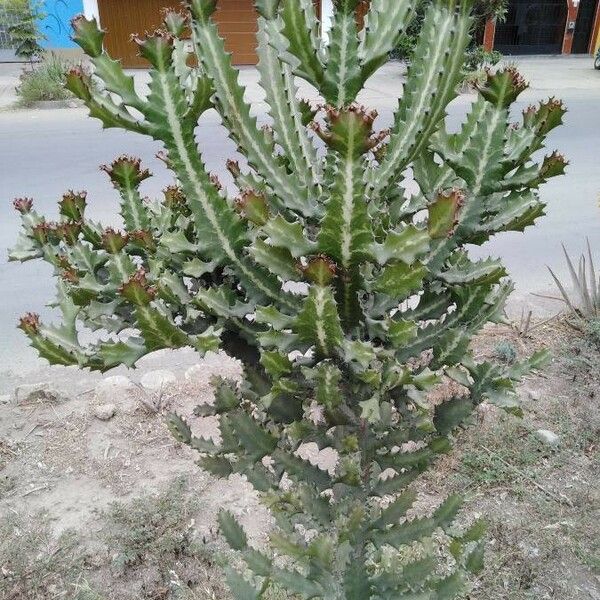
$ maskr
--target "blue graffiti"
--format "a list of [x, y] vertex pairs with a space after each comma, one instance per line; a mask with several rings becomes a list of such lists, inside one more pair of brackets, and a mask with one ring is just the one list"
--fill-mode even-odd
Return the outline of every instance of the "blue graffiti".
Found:
[[70, 22], [73, 16], [83, 11], [83, 5], [82, 0], [45, 0], [44, 12], [45, 16], [41, 24], [41, 29], [46, 37], [46, 41], [44, 45], [49, 48], [73, 48], [75, 45], [70, 38]]

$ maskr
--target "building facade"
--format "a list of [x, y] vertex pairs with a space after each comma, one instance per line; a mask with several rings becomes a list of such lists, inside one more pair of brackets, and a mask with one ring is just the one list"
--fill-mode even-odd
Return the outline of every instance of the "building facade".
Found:
[[501, 23], [489, 21], [486, 25], [483, 43], [487, 50], [495, 49], [507, 55], [540, 54], [588, 54], [594, 52], [600, 42], [600, 0], [509, 0], [508, 11], [505, 21]]
[[[495, 48], [506, 54], [551, 54], [590, 53], [600, 46], [600, 0], [510, 0], [506, 21], [502, 23], [487, 22], [481, 41], [488, 50]], [[45, 17], [41, 27], [47, 39], [44, 43], [47, 48], [65, 53], [78, 53], [78, 49], [70, 38], [70, 20], [75, 14], [82, 13], [89, 17], [96, 17], [107, 32], [106, 43], [108, 51], [128, 68], [147, 66], [138, 55], [136, 46], [130, 39], [130, 34], [152, 30], [158, 26], [160, 19], [160, 9], [167, 7], [180, 8], [180, 0], [45, 0]], [[256, 60], [256, 15], [253, 8], [254, 0], [219, 0], [216, 16], [220, 31], [236, 64], [254, 64]], [[314, 0], [325, 33], [330, 29], [334, 0]], [[14, 57], [3, 38], [0, 26], [0, 62]], [[368, 0], [361, 0], [359, 11], [359, 18], [366, 10]]]
[[[95, 17], [106, 32], [105, 42], [107, 50], [112, 56], [121, 60], [126, 68], [146, 67], [147, 63], [138, 56], [137, 48], [130, 38], [132, 33], [141, 33], [155, 29], [159, 25], [161, 9], [166, 8], [178, 9], [182, 6], [179, 0], [45, 0], [47, 16], [42, 24], [42, 28], [47, 38], [45, 45], [50, 49], [68, 52], [77, 50], [69, 36], [70, 19], [76, 14], [83, 13], [88, 17]], [[219, 0], [215, 17], [221, 34], [224, 38], [227, 50], [231, 52], [234, 64], [249, 65], [257, 63], [256, 42], [257, 18], [254, 8], [254, 0]], [[320, 17], [324, 33], [330, 29], [333, 10], [333, 0], [314, 0], [316, 9]]]

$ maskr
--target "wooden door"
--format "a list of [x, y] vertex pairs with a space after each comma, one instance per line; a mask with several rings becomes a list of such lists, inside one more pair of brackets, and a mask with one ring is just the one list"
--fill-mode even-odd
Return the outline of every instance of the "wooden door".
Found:
[[357, 11], [357, 18], [359, 29], [363, 29], [365, 22], [365, 18], [367, 14], [370, 7], [370, 3], [369, 0], [361, 0], [358, 4]]
[[176, 9], [181, 7], [177, 0], [99, 0], [99, 7], [100, 24], [106, 32], [105, 43], [106, 50], [114, 58], [120, 60], [125, 68], [148, 68], [148, 63], [138, 55], [137, 45], [131, 39], [132, 34], [141, 34], [152, 31], [159, 27], [161, 23], [161, 9], [168, 7]]
[[[106, 31], [105, 46], [110, 55], [119, 59], [126, 68], [148, 68], [147, 62], [138, 56], [137, 47], [131, 39], [132, 34], [142, 34], [147, 31], [152, 31], [161, 25], [161, 9], [166, 8], [181, 9], [180, 0], [99, 0], [100, 21], [102, 28]], [[239, 65], [252, 65], [257, 63], [256, 43], [257, 17], [254, 7], [254, 0], [219, 0], [214, 18], [218, 25], [220, 34], [224, 37], [226, 50], [232, 53], [233, 63]], [[320, 10], [320, 0], [315, 0], [318, 10]]]

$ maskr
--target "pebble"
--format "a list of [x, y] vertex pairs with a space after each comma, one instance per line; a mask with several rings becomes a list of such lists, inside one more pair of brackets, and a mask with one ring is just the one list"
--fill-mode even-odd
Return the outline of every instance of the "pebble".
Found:
[[0, 395], [0, 405], [5, 404], [9, 404], [11, 401], [11, 396], [8, 394], [3, 394], [5, 395]]
[[173, 384], [176, 383], [177, 379], [174, 373], [168, 370], [155, 370], [147, 373], [141, 377], [140, 382], [143, 388], [149, 391], [158, 391], [163, 390]]
[[107, 395], [132, 391], [137, 386], [126, 376], [119, 375], [117, 376], [111, 376], [105, 378], [97, 384], [95, 390], [96, 396], [103, 395]]
[[27, 384], [19, 385], [15, 390], [14, 395], [16, 404], [28, 402], [42, 401], [55, 402], [60, 399], [59, 393], [54, 390], [49, 382], [41, 382], [43, 383]]
[[118, 404], [120, 410], [127, 414], [133, 414], [137, 408], [138, 404], [136, 397], [139, 393], [139, 388], [126, 376], [119, 375], [105, 378], [96, 385], [95, 390], [95, 403], [99, 405]]
[[205, 365], [198, 364], [194, 365], [187, 369], [184, 376], [187, 381], [197, 382], [198, 380], [206, 378], [207, 370]]
[[555, 433], [549, 430], [540, 429], [535, 432], [536, 437], [541, 441], [547, 444], [552, 447], [557, 447], [560, 443], [560, 437]]
[[529, 390], [528, 394], [530, 398], [531, 399], [535, 401], [539, 401], [542, 399], [542, 395], [540, 391], [538, 390]]
[[100, 420], [104, 421], [108, 421], [115, 415], [116, 411], [116, 406], [111, 403], [107, 404], [99, 405], [94, 408], [94, 416]]

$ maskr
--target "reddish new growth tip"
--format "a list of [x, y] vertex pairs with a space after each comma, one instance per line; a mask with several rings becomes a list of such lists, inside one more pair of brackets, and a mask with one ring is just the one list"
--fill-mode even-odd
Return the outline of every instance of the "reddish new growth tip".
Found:
[[86, 206], [87, 192], [85, 191], [75, 192], [71, 190], [64, 194], [59, 204], [60, 212], [62, 215], [72, 220], [79, 220], [83, 218]]
[[540, 170], [540, 178], [543, 180], [547, 180], [550, 178], [563, 175], [567, 166], [569, 165], [569, 161], [560, 153], [555, 151], [545, 157]]
[[168, 43], [172, 43], [174, 39], [172, 34], [168, 30], [159, 27], [153, 30], [148, 30], [144, 31], [143, 35], [138, 33], [131, 34], [130, 39], [139, 45], [142, 45], [149, 41], [155, 41], [153, 40], [163, 41]]
[[144, 249], [149, 250], [153, 250], [157, 247], [153, 236], [151, 232], [147, 230], [136, 230], [129, 233], [129, 240], [136, 245]]
[[69, 268], [64, 270], [61, 274], [61, 278], [68, 283], [76, 285], [79, 281], [79, 277], [76, 270], [72, 268]]
[[149, 304], [156, 296], [157, 291], [155, 287], [149, 285], [146, 275], [146, 271], [141, 267], [130, 279], [119, 288], [120, 294], [132, 303], [139, 306], [143, 306]]
[[40, 326], [41, 324], [39, 315], [35, 313], [28, 313], [20, 318], [19, 326], [18, 327], [23, 330], [26, 334], [30, 335], [34, 335], [39, 333]]
[[300, 269], [304, 276], [310, 281], [319, 285], [325, 286], [328, 285], [337, 273], [337, 265], [331, 258], [323, 254], [318, 255], [310, 258], [306, 266], [301, 266]]
[[370, 110], [354, 102], [352, 105], [340, 109], [329, 105], [324, 107], [328, 128], [324, 129], [319, 123], [314, 121], [309, 125], [322, 140], [329, 146], [341, 152], [350, 151], [357, 156], [372, 150], [382, 142], [390, 133], [386, 130], [373, 135], [373, 125], [378, 115], [377, 110]]
[[79, 238], [81, 232], [82, 226], [82, 222], [69, 222], [67, 223], [60, 223], [55, 226], [55, 232], [59, 239], [66, 243], [68, 245], [72, 245], [76, 244]]
[[511, 65], [504, 70], [511, 76], [512, 85], [520, 91], [524, 91], [529, 85], [525, 79], [515, 66]]
[[103, 165], [99, 168], [106, 172], [109, 176], [116, 188], [124, 188], [137, 187], [143, 181], [151, 176], [150, 170], [141, 167], [141, 159], [139, 158], [126, 155], [122, 155], [114, 160], [110, 165]]
[[166, 7], [160, 10], [163, 18], [164, 25], [171, 35], [178, 38], [182, 36], [188, 24], [188, 15], [182, 12], [177, 11], [170, 7]]
[[102, 244], [104, 249], [111, 254], [115, 254], [119, 252], [124, 248], [128, 241], [128, 237], [127, 234], [122, 233], [112, 228], [106, 228], [102, 234]]
[[235, 179], [241, 175], [241, 171], [240, 166], [238, 161], [230, 159], [229, 158], [226, 162], [226, 167], [227, 169], [232, 175]]
[[172, 208], [181, 207], [186, 205], [186, 199], [184, 194], [182, 190], [179, 186], [173, 185], [169, 186], [163, 190], [164, 198], [164, 203], [166, 207]]
[[162, 65], [169, 64], [172, 59], [173, 43], [175, 38], [171, 33], [163, 29], [158, 29], [153, 32], [147, 33], [143, 37], [135, 34], [131, 36], [132, 41], [138, 45], [140, 56], [146, 59], [155, 67]]
[[25, 214], [30, 212], [33, 206], [33, 199], [29, 198], [18, 198], [13, 200], [13, 205], [16, 210], [22, 214]]
[[33, 226], [31, 230], [31, 234], [34, 239], [40, 244], [44, 244], [48, 241], [48, 237], [49, 233], [53, 230], [53, 227], [50, 223], [43, 222]]
[[212, 175], [211, 173], [209, 178], [211, 183], [215, 186], [218, 191], [221, 191], [223, 188], [222, 184], [218, 176], [218, 175], [213, 173]]
[[345, 115], [349, 114], [353, 114], [361, 119], [365, 125], [371, 127], [378, 116], [377, 110], [373, 109], [369, 109], [364, 106], [357, 103], [352, 103], [349, 107], [339, 109], [329, 105], [324, 107], [326, 113], [331, 122], [335, 122]]
[[265, 196], [259, 192], [249, 189], [245, 189], [235, 201], [235, 208], [241, 215], [256, 225], [262, 226], [268, 221], [270, 214], [268, 205]]

